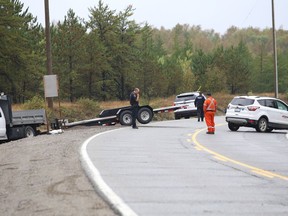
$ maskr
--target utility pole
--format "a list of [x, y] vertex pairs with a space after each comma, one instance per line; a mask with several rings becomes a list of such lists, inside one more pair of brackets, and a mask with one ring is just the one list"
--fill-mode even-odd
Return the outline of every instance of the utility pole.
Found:
[[[44, 0], [45, 8], [45, 26], [46, 44], [46, 48], [47, 66], [47, 71], [48, 75], [52, 75], [53, 74], [52, 69], [52, 60], [51, 43], [50, 25], [49, 10], [49, 0]], [[53, 108], [53, 99], [52, 97], [48, 97], [47, 100], [48, 104], [48, 108]]]
[[274, 63], [274, 79], [275, 85], [274, 83], [275, 89], [275, 98], [278, 98], [278, 75], [277, 60], [277, 56], [276, 39], [275, 23], [274, 10], [274, 0], [272, 0], [272, 23], [273, 39], [273, 47]]

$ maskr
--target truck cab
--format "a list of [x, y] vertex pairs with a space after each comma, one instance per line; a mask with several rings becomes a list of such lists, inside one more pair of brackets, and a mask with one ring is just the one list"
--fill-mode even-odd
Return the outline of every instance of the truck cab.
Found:
[[0, 106], [0, 140], [5, 140], [7, 139], [6, 128], [6, 122], [4, 114], [2, 109]]

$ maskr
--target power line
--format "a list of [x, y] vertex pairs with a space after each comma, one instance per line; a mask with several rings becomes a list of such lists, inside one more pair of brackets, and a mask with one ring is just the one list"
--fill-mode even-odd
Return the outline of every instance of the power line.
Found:
[[245, 18], [241, 24], [242, 27], [243, 25], [247, 20], [250, 16], [254, 10], [259, 0], [255, 0], [255, 2], [253, 6]]

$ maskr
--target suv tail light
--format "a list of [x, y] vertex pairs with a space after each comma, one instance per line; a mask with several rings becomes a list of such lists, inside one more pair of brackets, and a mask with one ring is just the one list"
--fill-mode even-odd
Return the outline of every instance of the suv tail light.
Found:
[[255, 111], [261, 107], [255, 106], [249, 106], [247, 107], [249, 111]]

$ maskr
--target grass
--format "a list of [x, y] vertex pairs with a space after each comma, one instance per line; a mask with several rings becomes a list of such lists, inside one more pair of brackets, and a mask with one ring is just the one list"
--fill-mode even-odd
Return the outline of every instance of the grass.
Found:
[[[17, 104], [13, 105], [13, 110], [38, 109], [44, 108], [47, 112], [48, 117], [50, 121], [56, 118], [60, 119], [67, 119], [71, 122], [81, 120], [95, 118], [99, 116], [100, 112], [104, 109], [109, 109], [126, 106], [129, 106], [129, 101], [115, 101], [99, 102], [83, 98], [80, 99], [74, 103], [66, 102], [60, 102], [60, 108], [57, 99], [54, 99], [54, 106], [53, 110], [49, 109], [45, 106], [45, 102], [44, 99], [37, 96], [23, 104]], [[174, 101], [175, 96], [171, 96], [166, 98], [156, 98], [149, 101], [144, 99], [145, 98], [140, 98], [140, 105], [149, 105], [153, 108], [158, 108], [163, 107], [172, 106]], [[219, 110], [224, 111], [228, 104], [232, 99], [235, 95], [224, 94], [220, 93], [216, 93], [212, 96], [217, 100]], [[154, 120], [167, 120], [174, 119], [173, 111], [172, 113], [167, 113], [157, 114], [154, 116]], [[288, 99], [288, 95], [280, 94], [278, 97], [287, 103]], [[258, 94], [258, 96], [269, 96], [274, 97], [274, 93], [264, 93], [262, 94]], [[218, 112], [218, 115], [223, 115], [223, 112]]]

